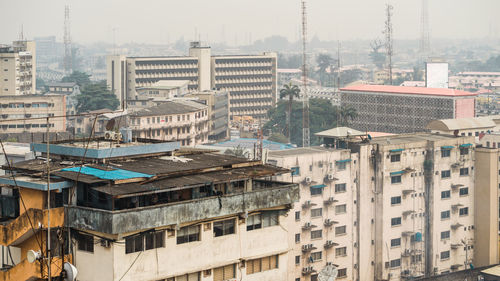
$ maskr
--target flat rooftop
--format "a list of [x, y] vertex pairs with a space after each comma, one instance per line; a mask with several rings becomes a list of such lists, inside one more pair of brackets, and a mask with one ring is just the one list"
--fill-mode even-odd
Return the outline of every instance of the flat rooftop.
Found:
[[385, 93], [390, 94], [413, 95], [442, 96], [453, 97], [469, 96], [473, 97], [478, 95], [477, 93], [473, 93], [459, 90], [442, 88], [411, 87], [398, 86], [380, 85], [357, 85], [355, 86], [351, 86], [340, 89], [342, 93], [343, 92], [362, 92]]
[[326, 148], [324, 147], [318, 146], [315, 146], [311, 147], [306, 147], [296, 148], [278, 151], [272, 151], [268, 153], [269, 157], [284, 157], [297, 155], [310, 154], [320, 154], [324, 153], [328, 151], [341, 151], [346, 150], [347, 152], [347, 149]]
[[424, 141], [437, 141], [444, 140], [457, 139], [458, 138], [452, 135], [441, 134], [421, 133], [414, 133], [412, 134], [403, 134], [388, 136], [377, 137], [372, 139], [369, 143], [372, 144], [383, 144], [387, 145], [400, 144], [410, 143]]

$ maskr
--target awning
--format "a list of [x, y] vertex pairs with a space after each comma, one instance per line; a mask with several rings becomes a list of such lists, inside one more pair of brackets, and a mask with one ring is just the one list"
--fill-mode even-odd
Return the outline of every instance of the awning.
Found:
[[324, 184], [320, 184], [318, 185], [313, 185], [309, 187], [311, 188], [323, 188], [327, 186]]
[[452, 149], [455, 147], [453, 146], [441, 146], [441, 149]]
[[343, 160], [338, 160], [335, 162], [340, 163], [349, 162], [352, 160], [350, 159], [345, 159]]
[[388, 151], [392, 153], [395, 152], [401, 152], [405, 150], [401, 148], [402, 149], [392, 149]]
[[400, 175], [404, 173], [404, 171], [394, 171], [396, 172], [391, 172], [390, 175], [392, 176], [396, 175]]
[[470, 147], [474, 145], [470, 143], [465, 143], [467, 144], [461, 144], [460, 147]]

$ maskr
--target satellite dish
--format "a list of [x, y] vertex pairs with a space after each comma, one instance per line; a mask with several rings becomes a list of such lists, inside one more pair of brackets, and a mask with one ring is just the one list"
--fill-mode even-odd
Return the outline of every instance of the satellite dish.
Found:
[[33, 250], [29, 250], [27, 253], [27, 259], [29, 263], [33, 263], [37, 260], [41, 258], [41, 252], [39, 251], [37, 252]]
[[65, 262], [64, 265], [64, 270], [66, 274], [64, 279], [62, 280], [67, 281], [74, 281], [76, 278], [78, 274], [78, 271], [75, 266], [68, 262]]
[[327, 265], [326, 267], [322, 269], [320, 273], [318, 275], [318, 281], [334, 281], [338, 274], [338, 271], [336, 267], [332, 265]]

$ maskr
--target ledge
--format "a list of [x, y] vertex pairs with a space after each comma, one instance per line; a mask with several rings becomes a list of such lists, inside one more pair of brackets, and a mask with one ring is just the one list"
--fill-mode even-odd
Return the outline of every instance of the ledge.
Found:
[[218, 197], [203, 198], [199, 199], [126, 210], [114, 211], [110, 211], [77, 206], [66, 206], [66, 225], [77, 229], [88, 230], [109, 234], [119, 234], [160, 227], [181, 224], [196, 221], [211, 219], [262, 209], [279, 207], [289, 205], [299, 200], [299, 188], [298, 184], [290, 184], [274, 188], [262, 189], [245, 193], [235, 194]]

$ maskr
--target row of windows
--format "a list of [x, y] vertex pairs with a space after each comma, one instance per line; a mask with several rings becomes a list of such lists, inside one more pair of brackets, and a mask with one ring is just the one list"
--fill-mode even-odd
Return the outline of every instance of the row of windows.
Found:
[[1, 104], [1, 107], [4, 108], [30, 108], [28, 107], [37, 108], [42, 108], [53, 107], [55, 106], [54, 103], [10, 103], [8, 104]]
[[[346, 192], [346, 183], [343, 183], [339, 184], [335, 184], [335, 193], [341, 193]], [[322, 194], [323, 190], [323, 188], [319, 187], [311, 187], [310, 190], [311, 196], [320, 195]]]
[[[464, 207], [459, 209], [459, 215], [462, 216], [467, 216], [469, 213], [468, 207]], [[450, 211], [448, 210], [441, 212], [441, 219], [449, 219], [450, 217]]]
[[[337, 170], [342, 171], [340, 170], [344, 170], [347, 168], [347, 164], [349, 161], [345, 162], [337, 162], [335, 163]], [[300, 176], [300, 167], [296, 166], [297, 167], [291, 167], [290, 169], [292, 172], [292, 176]], [[310, 165], [309, 170], [312, 171], [312, 165]], [[330, 168], [332, 168], [332, 163], [330, 163]], [[323, 165], [322, 163], [321, 165]]]
[[[335, 235], [338, 236], [345, 235], [346, 233], [347, 228], [346, 225], [341, 226], [335, 227]], [[321, 229], [319, 230], [314, 230], [310, 232], [310, 238], [313, 239], [319, 239], [323, 237], [322, 235], [323, 233]], [[295, 242], [298, 243], [299, 243], [301, 239], [301, 235], [300, 233], [296, 233], [295, 236]]]
[[[335, 206], [335, 214], [343, 214], [347, 212], [347, 205], [345, 204], [341, 204], [343, 205], [339, 205]], [[322, 208], [318, 208], [314, 209], [311, 209], [311, 217], [317, 217], [322, 216]], [[295, 214], [295, 220], [300, 220], [300, 211], [296, 211]]]
[[[395, 154], [391, 154], [390, 157], [390, 161], [393, 162], [400, 162], [401, 160], [401, 154], [399, 153]], [[450, 157], [451, 153], [451, 149], [441, 149], [441, 157], [443, 158], [447, 157]], [[469, 149], [465, 147], [461, 147], [463, 148], [460, 148], [460, 155], [466, 155], [469, 153]], [[489, 148], [489, 145], [488, 146]]]
[[[172, 116], [165, 116], [164, 118], [157, 116], [159, 117], [147, 117], [146, 119], [146, 123], [148, 124], [155, 123], [172, 122]], [[177, 121], [188, 121], [190, 120], [190, 116], [191, 115], [188, 114], [184, 115], [177, 115]], [[197, 112], [195, 114], [195, 118], [197, 119], [203, 117], [207, 115], [207, 110], [203, 110], [205, 111]], [[131, 121], [132, 125], [140, 125], [141, 123], [141, 118], [131, 118]]]
[[[33, 128], [46, 128], [47, 126], [46, 122], [41, 124], [17, 124], [1, 125], [2, 129], [13, 128], [28, 128], [26, 129]], [[51, 127], [53, 127], [56, 125], [53, 123], [49, 123], [50, 128]]]

